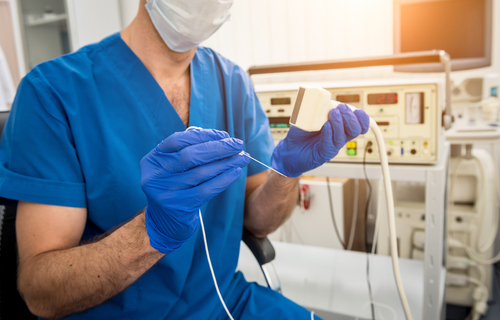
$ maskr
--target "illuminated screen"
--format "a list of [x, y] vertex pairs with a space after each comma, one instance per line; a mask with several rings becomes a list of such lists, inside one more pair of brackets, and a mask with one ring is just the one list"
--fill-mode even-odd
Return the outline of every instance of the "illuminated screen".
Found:
[[291, 99], [287, 97], [285, 98], [271, 98], [271, 105], [290, 105], [291, 103]]
[[440, 1], [421, 1], [402, 3], [400, 9], [400, 52], [407, 52], [424, 51], [437, 49], [444, 50], [449, 53], [452, 59], [476, 58], [485, 56], [486, 28], [485, 24], [486, 16], [486, 0], [442, 0]]
[[398, 94], [396, 93], [381, 93], [379, 94], [368, 94], [368, 104], [372, 105], [385, 104], [397, 104], [398, 102]]
[[269, 119], [270, 127], [273, 128], [286, 128], [290, 127], [289, 121], [290, 123], [290, 117], [270, 117]]
[[350, 95], [337, 95], [336, 98], [337, 101], [345, 103], [360, 102], [360, 95], [358, 94], [354, 94]]

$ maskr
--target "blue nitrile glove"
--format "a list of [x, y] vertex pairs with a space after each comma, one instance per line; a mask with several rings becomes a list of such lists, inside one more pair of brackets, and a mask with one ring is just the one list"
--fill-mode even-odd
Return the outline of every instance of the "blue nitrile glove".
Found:
[[173, 134], [163, 141], [141, 160], [141, 185], [148, 202], [145, 217], [146, 228], [152, 247], [164, 254], [171, 252], [177, 249], [193, 235], [198, 225], [198, 210], [205, 203], [223, 191], [241, 176], [242, 172], [241, 168], [250, 163], [248, 158], [239, 154], [243, 149], [243, 141], [231, 138], [226, 132], [214, 130], [196, 129]]
[[363, 110], [358, 109], [353, 112], [346, 104], [341, 104], [336, 108], [332, 109], [329, 113], [329, 121], [327, 121], [319, 132], [307, 132], [292, 126], [289, 131], [285, 139], [279, 142], [274, 151], [272, 157], [272, 167], [289, 177], [297, 177], [306, 172], [320, 166], [335, 157], [343, 146], [349, 141], [361, 134], [365, 134], [368, 130], [369, 126], [369, 117]]

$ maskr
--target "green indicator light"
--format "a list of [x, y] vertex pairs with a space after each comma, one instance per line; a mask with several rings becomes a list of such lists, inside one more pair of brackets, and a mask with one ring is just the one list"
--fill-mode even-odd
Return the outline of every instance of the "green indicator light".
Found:
[[271, 129], [272, 128], [276, 127], [276, 124], [270, 124]]
[[393, 143], [393, 141], [389, 141], [389, 144], [392, 145]]
[[347, 152], [347, 154], [351, 156], [355, 156], [356, 154], [356, 149], [348, 149]]
[[383, 112], [384, 109], [382, 108], [378, 111]]
[[289, 127], [287, 126], [289, 125], [285, 124], [280, 123], [280, 124], [275, 125], [279, 128], [284, 128]]

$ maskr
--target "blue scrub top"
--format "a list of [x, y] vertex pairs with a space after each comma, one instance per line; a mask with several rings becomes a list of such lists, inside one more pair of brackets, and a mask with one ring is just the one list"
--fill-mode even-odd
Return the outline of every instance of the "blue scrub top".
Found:
[[[117, 33], [98, 43], [85, 47], [78, 51], [38, 65], [21, 82], [0, 145], [0, 197], [53, 205], [88, 208], [88, 217], [83, 239], [102, 233], [127, 220], [148, 204], [140, 186], [140, 159], [173, 132], [184, 131], [186, 127], [151, 74]], [[227, 318], [216, 294], [205, 255], [201, 232], [199, 227], [197, 233], [178, 250], [164, 257], [125, 291], [112, 299], [87, 311], [67, 317], [73, 319], [221, 319]], [[210, 49], [199, 47], [191, 63], [191, 92], [189, 125], [227, 131], [231, 136], [244, 140], [246, 152], [268, 164], [274, 145], [267, 118], [260, 105], [248, 76], [245, 71]], [[307, 316], [307, 312], [269, 290], [246, 282], [239, 272], [235, 274], [242, 231], [245, 187], [246, 177], [266, 169], [252, 161], [238, 180], [226, 190], [202, 207], [211, 257], [218, 283], [230, 309], [240, 318], [259, 317], [259, 312], [265, 312], [265, 317], [290, 319], [289, 312]], [[268, 305], [283, 305], [286, 310], [273, 314]]]

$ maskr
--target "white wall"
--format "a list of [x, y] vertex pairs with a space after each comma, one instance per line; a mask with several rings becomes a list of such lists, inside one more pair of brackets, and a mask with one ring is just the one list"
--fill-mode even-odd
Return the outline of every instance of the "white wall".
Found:
[[[225, 24], [209, 39], [203, 45], [214, 49], [246, 69], [254, 65], [321, 60], [391, 54], [393, 50], [392, 41], [392, 0], [242, 0], [235, 0], [231, 13], [231, 20]], [[122, 8], [122, 21], [125, 26], [130, 22], [137, 11], [139, 0], [120, 0]]]
[[[391, 54], [393, 50], [393, 0], [235, 0], [231, 13], [231, 20], [225, 24], [209, 39], [203, 44], [214, 49], [246, 69], [253, 65], [336, 59]], [[491, 67], [467, 71], [454, 72], [452, 78], [458, 83], [467, 78], [479, 76], [493, 72], [500, 73], [500, 38], [495, 35], [500, 35], [500, 0], [493, 0], [493, 54], [493, 63]], [[137, 11], [139, 0], [119, 0], [122, 8], [122, 25], [126, 26], [133, 18]], [[353, 71], [347, 71], [352, 77], [356, 77], [360, 75]], [[387, 67], [381, 71], [387, 73]], [[278, 82], [284, 77], [278, 77]], [[371, 73], [378, 73], [378, 69]]]
[[84, 46], [101, 40], [106, 37], [116, 32], [120, 31], [122, 27], [119, 0], [66, 0], [70, 25], [72, 49], [75, 51]]
[[393, 50], [392, 41], [392, 0], [307, 0], [235, 0], [231, 13], [231, 19], [215, 34], [203, 44], [216, 50], [245, 68], [255, 65], [309, 61], [391, 54]]
[[139, 5], [139, 0], [119, 0], [121, 11], [121, 16], [122, 28], [124, 28], [133, 20], [137, 13]]

